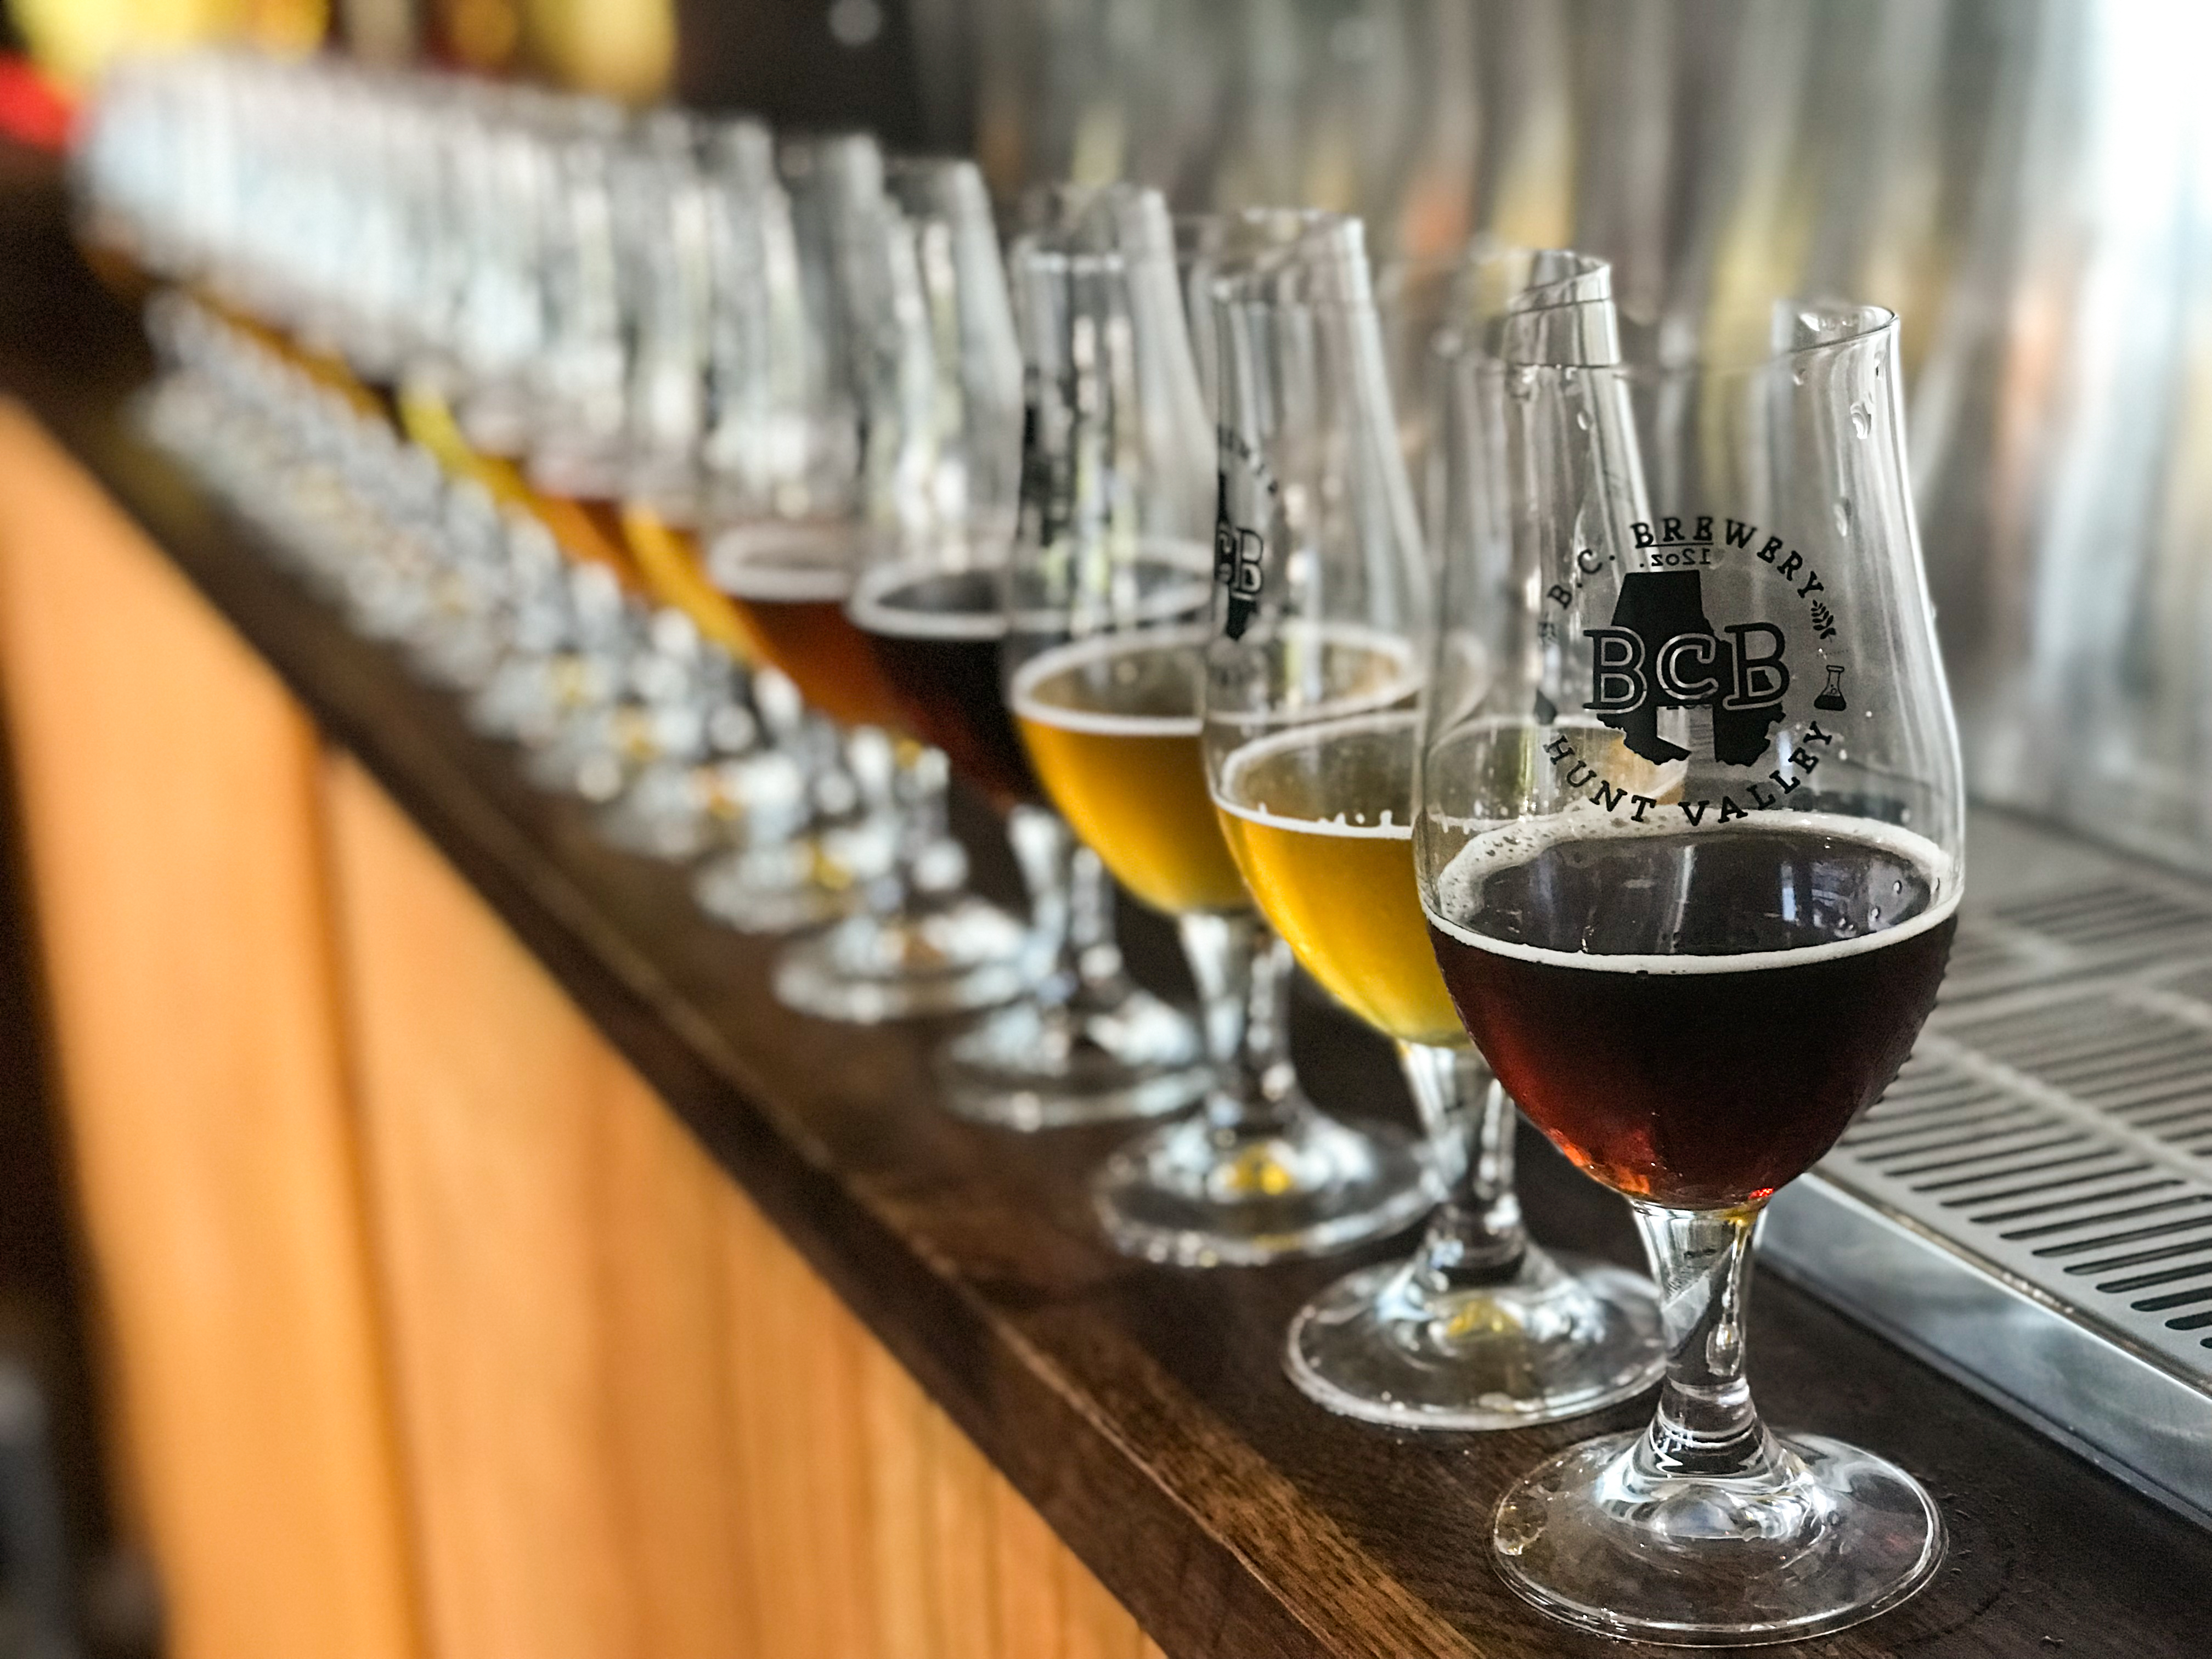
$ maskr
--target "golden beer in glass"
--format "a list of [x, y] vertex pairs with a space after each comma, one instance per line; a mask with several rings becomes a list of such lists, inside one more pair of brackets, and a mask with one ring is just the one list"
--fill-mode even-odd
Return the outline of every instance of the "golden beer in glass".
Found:
[[1464, 1037], [1430, 945], [1413, 872], [1410, 817], [1413, 714], [1388, 712], [1299, 727], [1261, 739], [1233, 753], [1224, 766], [1218, 819], [1246, 885], [1302, 964], [1332, 996], [1374, 1028], [1397, 1040], [1450, 1046]]
[[1207, 791], [1197, 715], [1198, 630], [1173, 629], [1120, 634], [1073, 642], [1046, 652], [1022, 666], [1010, 692], [1018, 723], [1039, 779], [1062, 815], [1127, 889], [1151, 907], [1173, 915], [1247, 909], [1252, 902], [1226, 845]]

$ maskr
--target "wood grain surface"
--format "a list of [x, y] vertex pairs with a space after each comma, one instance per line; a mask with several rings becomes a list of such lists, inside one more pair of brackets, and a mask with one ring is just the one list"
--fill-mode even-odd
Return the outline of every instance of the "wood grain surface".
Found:
[[[365, 773], [341, 760], [328, 773], [349, 1025], [357, 1035], [362, 1118], [434, 1652], [499, 1659], [1137, 1659], [1137, 1626], [826, 1287]], [[1000, 1586], [1043, 1610], [1019, 1627], [1004, 1619]]]
[[319, 763], [312, 726], [270, 672], [15, 406], [0, 408], [0, 657], [76, 1187], [114, 1356], [118, 1407], [179, 1659], [384, 1659], [419, 1651], [337, 1030], [316, 796]]

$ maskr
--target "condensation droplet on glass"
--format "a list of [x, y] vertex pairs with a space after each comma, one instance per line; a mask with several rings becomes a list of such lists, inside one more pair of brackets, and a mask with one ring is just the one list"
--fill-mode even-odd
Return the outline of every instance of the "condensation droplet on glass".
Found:
[[1835, 504], [1834, 520], [1838, 536], [1849, 538], [1852, 531], [1853, 510], [1848, 499], [1839, 498]]
[[1881, 914], [1880, 907], [1873, 907], [1870, 910], [1869, 920], [1875, 923], [1880, 923]]
[[1586, 410], [1577, 410], [1574, 416], [1575, 423], [1578, 429], [1588, 431], [1591, 426], [1590, 417]]
[[1850, 419], [1855, 435], [1862, 440], [1869, 437], [1872, 428], [1872, 412], [1869, 405], [1864, 402], [1856, 401], [1850, 405]]
[[1533, 368], [1524, 367], [1515, 369], [1508, 378], [1509, 392], [1516, 401], [1528, 401], [1533, 395], [1537, 374]]

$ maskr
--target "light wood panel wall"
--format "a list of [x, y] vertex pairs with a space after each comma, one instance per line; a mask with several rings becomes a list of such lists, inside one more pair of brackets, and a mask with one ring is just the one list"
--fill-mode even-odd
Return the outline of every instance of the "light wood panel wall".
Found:
[[321, 757], [296, 707], [154, 550], [18, 413], [0, 416], [0, 666], [28, 811], [32, 861], [83, 1215], [112, 1316], [127, 1435], [182, 1659], [1159, 1659], [1128, 1616], [722, 1174], [379, 788], [349, 761]]
[[179, 1659], [386, 1659], [419, 1650], [338, 1031], [313, 731], [273, 678], [19, 410], [0, 403], [0, 659], [76, 1184], [113, 1354], [116, 1401]]
[[727, 1179], [372, 781], [343, 759], [331, 765], [329, 799], [369, 1184], [388, 1279], [409, 1490], [418, 1493], [423, 1580], [435, 1652], [491, 1659], [1140, 1659], [1145, 1638], [1120, 1607]]

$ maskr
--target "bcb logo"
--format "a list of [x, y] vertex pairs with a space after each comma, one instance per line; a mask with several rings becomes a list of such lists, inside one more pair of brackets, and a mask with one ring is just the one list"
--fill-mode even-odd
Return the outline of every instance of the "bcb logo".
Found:
[[1691, 571], [1634, 572], [1624, 576], [1609, 626], [1583, 630], [1592, 647], [1592, 694], [1584, 708], [1623, 734], [1626, 749], [1658, 765], [1685, 758], [1690, 751], [1658, 736], [1658, 715], [1662, 709], [1704, 707], [1711, 710], [1713, 758], [1720, 763], [1749, 766], [1765, 754], [1790, 683], [1783, 629], [1762, 621], [1715, 629], [1704, 612], [1700, 573]]
[[1218, 480], [1214, 553], [1215, 580], [1228, 590], [1224, 632], [1231, 641], [1240, 639], [1257, 610], [1263, 585], [1264, 540], [1258, 532], [1235, 525], [1229, 510], [1226, 476]]

